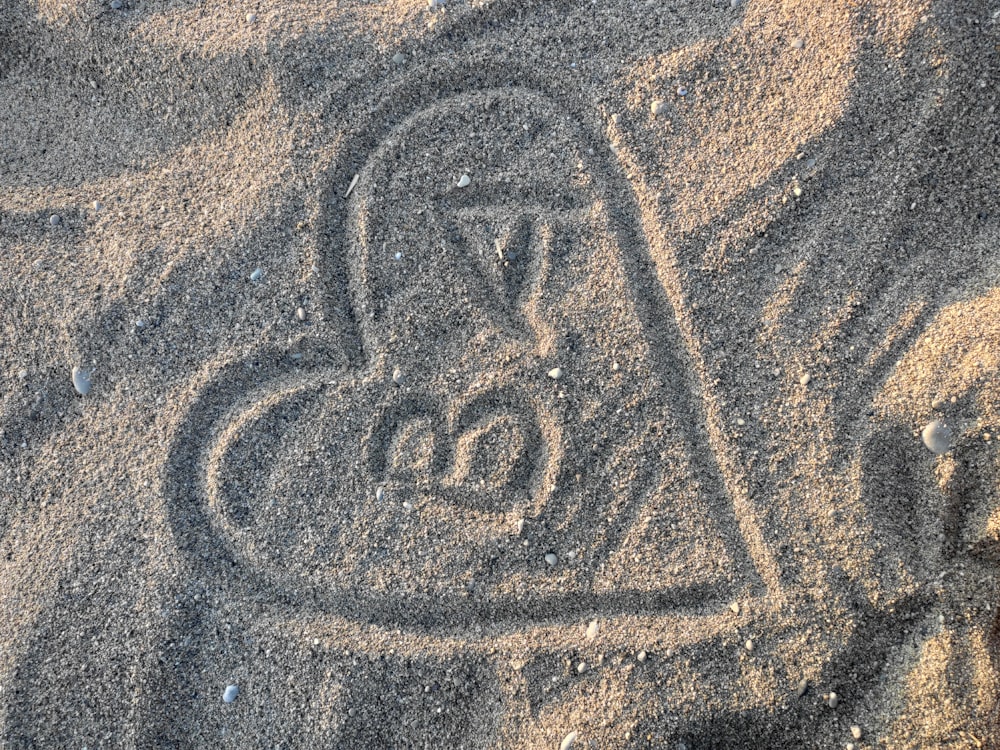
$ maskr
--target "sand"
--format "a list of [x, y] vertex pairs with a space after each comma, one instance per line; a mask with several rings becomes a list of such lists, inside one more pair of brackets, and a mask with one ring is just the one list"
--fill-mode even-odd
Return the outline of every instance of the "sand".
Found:
[[[253, 2], [9, 0], [0, 12], [0, 747], [515, 748], [981, 748], [1000, 747], [1000, 120], [1000, 9], [981, 0], [578, 2], [513, 0]], [[929, 451], [920, 433], [936, 419], [949, 443]]]

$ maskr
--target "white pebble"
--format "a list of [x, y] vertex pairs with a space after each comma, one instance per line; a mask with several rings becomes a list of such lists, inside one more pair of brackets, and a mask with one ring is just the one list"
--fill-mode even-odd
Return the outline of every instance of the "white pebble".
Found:
[[746, 425], [746, 421], [742, 418], [738, 418], [736, 421], [737, 426], [741, 426], [741, 427]]
[[553, 566], [557, 564], [558, 558], [556, 554], [551, 552], [545, 554], [544, 559], [548, 565]]
[[666, 102], [662, 100], [654, 100], [650, 106], [651, 113], [655, 116], [660, 115], [666, 108]]
[[576, 670], [578, 674], [583, 674], [588, 670], [588, 666], [586, 662], [581, 661], [577, 665]]
[[802, 188], [796, 184], [792, 189], [793, 196], [797, 198], [802, 196], [803, 192]]
[[376, 500], [380, 502], [384, 500], [385, 491], [383, 487], [379, 486], [376, 490]]
[[251, 24], [255, 22], [257, 18], [256, 14], [251, 12], [246, 14], [246, 21]]
[[471, 179], [468, 174], [463, 174], [457, 183], [457, 187], [462, 188], [467, 187], [471, 183]]
[[262, 278], [263, 274], [262, 268], [257, 267], [249, 276], [249, 280], [253, 282], [258, 282]]
[[681, 85], [677, 87], [677, 92], [678, 96], [684, 97], [688, 94], [688, 90], [685, 86]]
[[114, 10], [121, 10], [123, 6], [122, 0], [111, 0], [110, 7]]
[[586, 632], [586, 636], [588, 640], [593, 640], [598, 635], [599, 629], [599, 622], [595, 619], [590, 622], [587, 628]]
[[753, 640], [749, 639], [744, 643], [745, 647], [748, 652], [752, 652], [754, 649], [754, 645]]
[[409, 511], [413, 510], [413, 506], [414, 507], [412, 503], [408, 501], [404, 501], [403, 506], [404, 510]]
[[839, 702], [839, 696], [834, 692], [830, 692], [827, 698], [827, 703], [829, 707], [835, 709]]
[[72, 380], [74, 388], [80, 395], [85, 396], [91, 391], [91, 381], [90, 372], [79, 367], [74, 367], [72, 371]]
[[406, 61], [406, 57], [403, 53], [397, 52], [392, 58], [392, 62], [397, 65], [402, 65]]
[[62, 219], [58, 214], [54, 214], [49, 217], [49, 224], [53, 226], [57, 226], [57, 225], [61, 224]]
[[811, 375], [807, 373], [804, 374], [799, 377], [799, 383], [804, 386], [807, 386], [811, 381]]
[[306, 319], [306, 312], [303, 307], [299, 306], [296, 310], [296, 316], [299, 320], [304, 322]]
[[803, 38], [799, 37], [792, 40], [791, 45], [793, 49], [800, 50], [804, 48], [805, 42]]
[[563, 374], [563, 371], [559, 366], [548, 371], [547, 375], [552, 379], [556, 380], [560, 379]]
[[938, 455], [943, 454], [950, 450], [953, 437], [953, 433], [950, 427], [938, 420], [934, 420], [925, 426], [921, 432], [921, 436], [924, 444], [929, 450]]
[[102, 210], [103, 206], [100, 202], [95, 200], [92, 205], [94, 212], [98, 212]]
[[574, 746], [576, 740], [578, 736], [577, 732], [573, 731], [566, 735], [559, 746], [559, 750], [571, 750]]
[[732, 612], [737, 615], [740, 613], [740, 606], [738, 602], [733, 602], [728, 606]]
[[647, 660], [648, 656], [646, 650], [640, 650], [636, 656], [637, 660], [641, 663], [643, 663]]
[[223, 701], [226, 703], [231, 703], [235, 701], [239, 695], [240, 691], [237, 685], [231, 684], [226, 687], [223, 696]]
[[393, 382], [398, 385], [402, 385], [405, 381], [405, 377], [401, 369], [398, 366], [393, 369], [392, 378]]
[[856, 740], [862, 739], [863, 733], [861, 727], [858, 725], [852, 725], [850, 728], [851, 736]]

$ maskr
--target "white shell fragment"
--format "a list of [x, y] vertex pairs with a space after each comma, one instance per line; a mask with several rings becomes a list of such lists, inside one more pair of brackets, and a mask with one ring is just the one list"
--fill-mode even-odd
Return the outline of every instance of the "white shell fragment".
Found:
[[654, 100], [650, 106], [651, 113], [655, 116], [660, 115], [666, 108], [666, 102], [662, 100]]
[[457, 187], [462, 188], [467, 187], [471, 183], [471, 179], [468, 174], [463, 174], [460, 178], [457, 183]]
[[924, 444], [929, 450], [938, 455], [946, 453], [951, 447], [953, 437], [953, 433], [950, 427], [938, 420], [934, 420], [926, 425], [921, 432], [921, 436]]
[[587, 628], [586, 633], [586, 637], [588, 640], [592, 640], [596, 638], [598, 634], [599, 630], [599, 622], [595, 619], [590, 622]]
[[556, 380], [560, 379], [563, 374], [563, 370], [559, 366], [548, 371], [547, 376], [552, 379]]
[[573, 731], [566, 735], [559, 746], [559, 750], [572, 750], [578, 736], [577, 732]]
[[257, 282], [261, 280], [263, 273], [262, 269], [258, 267], [249, 275], [249, 280], [253, 282]]
[[90, 372], [79, 367], [74, 367], [72, 371], [72, 380], [74, 388], [80, 395], [85, 396], [91, 391], [91, 377]]
[[226, 688], [223, 694], [223, 701], [226, 703], [231, 703], [235, 701], [239, 695], [239, 690], [238, 686], [234, 684], [229, 684]]
[[359, 180], [359, 174], [355, 174], [352, 179], [344, 195], [344, 199], [348, 198], [356, 186]]

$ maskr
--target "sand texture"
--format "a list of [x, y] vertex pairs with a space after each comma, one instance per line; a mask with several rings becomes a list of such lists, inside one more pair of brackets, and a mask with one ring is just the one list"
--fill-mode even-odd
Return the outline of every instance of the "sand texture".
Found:
[[1000, 6], [993, 0], [366, 1], [0, 0], [0, 748], [807, 748], [1000, 748]]

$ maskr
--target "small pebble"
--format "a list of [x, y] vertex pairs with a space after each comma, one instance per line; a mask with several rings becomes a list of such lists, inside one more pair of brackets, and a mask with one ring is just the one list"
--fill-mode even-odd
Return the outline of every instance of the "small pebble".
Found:
[[741, 3], [741, 0], [730, 0], [730, 5], [731, 9], [735, 9], [738, 8]]
[[744, 643], [745, 647], [748, 652], [752, 652], [754, 649], [754, 645], [753, 640], [749, 639]]
[[733, 602], [728, 606], [732, 612], [737, 615], [740, 613], [740, 606], [738, 602]]
[[808, 690], [809, 686], [808, 680], [803, 679], [797, 684], [796, 695], [799, 699], [804, 696]]
[[587, 662], [579, 662], [577, 665], [576, 670], [578, 674], [582, 674], [586, 672], [588, 668]]
[[259, 282], [263, 275], [262, 269], [258, 267], [249, 275], [249, 280], [253, 282]]
[[404, 501], [402, 505], [403, 505], [404, 510], [409, 511], [413, 510], [413, 506], [414, 507], [412, 503], [408, 501]]
[[953, 433], [950, 427], [938, 420], [934, 420], [925, 426], [921, 432], [921, 436], [924, 444], [929, 450], [938, 455], [944, 454], [950, 450], [953, 437]]
[[304, 322], [306, 319], [306, 312], [303, 307], [299, 306], [296, 310], [296, 316], [300, 321]]
[[855, 744], [852, 742], [847, 742], [845, 746], [845, 750], [856, 750]]
[[74, 388], [80, 395], [85, 396], [91, 391], [91, 381], [89, 372], [79, 367], [74, 367], [72, 371], [72, 380]]
[[862, 739], [863, 733], [861, 727], [858, 725], [852, 725], [850, 728], [851, 736], [856, 740]]
[[640, 650], [636, 655], [637, 661], [644, 664], [648, 657], [646, 650]]
[[836, 708], [839, 703], [839, 696], [834, 692], [830, 692], [827, 698], [827, 703], [830, 708]]
[[27, 379], [29, 374], [27, 369], [21, 369], [18, 373], [18, 378], [23, 381]]
[[385, 493], [384, 488], [380, 486], [376, 490], [376, 500], [380, 502], [383, 501]]
[[226, 687], [223, 696], [223, 701], [226, 703], [231, 703], [235, 701], [239, 695], [239, 689], [237, 685], [231, 684]]
[[800, 50], [804, 48], [805, 43], [803, 38], [799, 37], [793, 39], [791, 43], [792, 48], [796, 50]]
[[462, 188], [467, 187], [471, 183], [471, 179], [468, 174], [463, 174], [457, 183], [457, 187]]
[[621, 116], [619, 113], [615, 113], [611, 115], [611, 117], [612, 123], [616, 125], [620, 124]]
[[92, 205], [94, 212], [98, 212], [102, 210], [103, 206], [100, 202], [95, 200]]
[[123, 6], [122, 0], [111, 0], [110, 7], [114, 10], [121, 10]]
[[57, 214], [54, 214], [49, 217], [49, 224], [52, 226], [58, 226], [62, 220], [61, 216]]
[[666, 102], [662, 100], [654, 100], [651, 104], [650, 108], [653, 115], [656, 116], [660, 115], [666, 108]]
[[599, 629], [599, 624], [596, 619], [591, 621], [587, 628], [586, 632], [586, 636], [588, 640], [593, 640], [598, 635]]
[[806, 373], [799, 377], [799, 383], [804, 386], [808, 385], [811, 381], [811, 374]]
[[551, 552], [545, 554], [544, 559], [548, 565], [553, 566], [557, 564], [558, 558], [556, 554]]
[[678, 96], [684, 97], [688, 94], [688, 90], [685, 86], [681, 85], [677, 87], [677, 92]]
[[573, 731], [566, 735], [559, 746], [559, 750], [571, 750], [574, 746], [575, 743], [578, 736], [577, 732]]
[[560, 379], [563, 373], [562, 368], [557, 367], [548, 371], [547, 375], [552, 379], [556, 380]]
[[395, 367], [392, 374], [392, 379], [394, 383], [398, 385], [402, 385], [405, 381], [405, 377], [403, 373], [399, 367]]
[[802, 188], [800, 186], [796, 185], [795, 185], [792, 190], [793, 195], [797, 198], [802, 196], [803, 192]]
[[746, 425], [746, 421], [742, 418], [738, 418], [736, 421], [737, 425], [742, 427]]
[[397, 52], [391, 59], [394, 64], [398, 65], [402, 65], [406, 61], [406, 57], [402, 52]]
[[251, 12], [246, 14], [246, 21], [251, 24], [253, 24], [257, 19], [257, 18], [256, 14]]

